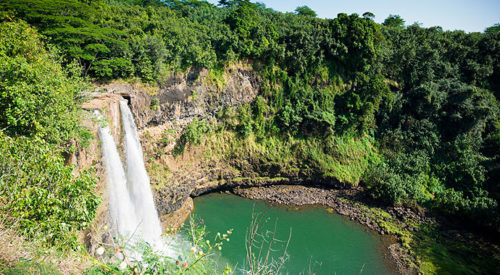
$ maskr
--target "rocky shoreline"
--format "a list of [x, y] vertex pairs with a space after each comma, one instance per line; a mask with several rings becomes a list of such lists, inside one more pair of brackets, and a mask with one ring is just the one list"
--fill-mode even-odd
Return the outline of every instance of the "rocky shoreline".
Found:
[[[359, 207], [359, 203], [365, 204], [369, 199], [365, 197], [363, 189], [359, 187], [355, 187], [348, 189], [325, 189], [324, 187], [293, 185], [276, 185], [267, 187], [252, 187], [246, 188], [238, 187], [231, 190], [232, 193], [247, 198], [255, 200], [264, 200], [277, 204], [296, 207], [314, 205], [319, 205], [327, 207], [339, 214], [350, 218], [350, 220], [357, 222], [382, 235], [387, 235], [390, 233], [382, 225], [384, 221], [371, 215], [367, 215], [364, 210]], [[386, 255], [393, 264], [398, 274], [418, 274], [409, 251], [401, 245], [397, 236], [392, 236], [387, 248]], [[422, 213], [418, 213], [410, 209], [401, 207], [389, 207], [385, 209], [393, 217], [403, 222], [407, 219], [410, 219], [421, 222], [427, 222], [430, 220]]]

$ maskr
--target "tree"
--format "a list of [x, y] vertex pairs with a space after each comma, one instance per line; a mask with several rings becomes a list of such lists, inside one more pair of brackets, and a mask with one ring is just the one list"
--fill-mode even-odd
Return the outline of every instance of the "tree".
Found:
[[500, 23], [498, 23], [494, 25], [487, 28], [486, 28], [484, 32], [488, 34], [496, 34], [500, 32]]
[[362, 16], [367, 19], [373, 20], [375, 17], [375, 15], [371, 12], [364, 12]]
[[385, 26], [390, 27], [396, 27], [400, 28], [404, 27], [404, 25], [405, 21], [398, 15], [389, 15], [384, 21], [382, 24]]
[[73, 172], [73, 167], [66, 165], [62, 152], [66, 149], [65, 142], [74, 138], [80, 129], [79, 118], [81, 114], [78, 110], [76, 98], [80, 96], [80, 91], [84, 87], [76, 69], [71, 71], [68, 78], [68, 71], [63, 69], [56, 58], [55, 52], [48, 50], [37, 31], [21, 20], [21, 22], [0, 22], [0, 195], [1, 199], [0, 214], [5, 222], [4, 214], [11, 217], [19, 223], [19, 228], [30, 238], [37, 238], [47, 242], [64, 244], [69, 247], [77, 248], [77, 237], [74, 231], [84, 229], [94, 219], [99, 200], [95, 189], [96, 179], [87, 171], [80, 171], [78, 177]]
[[315, 11], [308, 7], [309, 6], [303, 5], [305, 6], [300, 6], [295, 9], [296, 14], [311, 17], [316, 17], [317, 15]]
[[1, 39], [0, 43], [0, 129], [9, 136], [19, 136], [38, 137], [54, 143], [60, 143], [71, 139], [77, 127], [77, 113], [75, 99], [84, 85], [77, 77], [67, 78], [66, 73], [51, 52], [47, 51], [37, 31], [24, 22], [2, 22], [0, 26]]
[[330, 22], [334, 39], [342, 43], [333, 43], [334, 47], [330, 48], [329, 50], [334, 58], [338, 59], [345, 68], [347, 68], [346, 74], [354, 75], [358, 71], [365, 71], [369, 69], [371, 65], [376, 59], [378, 46], [381, 40], [381, 36], [378, 25], [374, 21], [362, 19], [356, 14], [346, 15], [348, 14], [341, 13], [335, 19]]
[[219, 6], [231, 6], [233, 3], [233, 1], [224, 0], [220, 0], [218, 3]]
[[248, 0], [220, 0], [218, 4], [220, 6], [224, 6], [229, 7], [234, 5], [241, 6], [252, 6], [254, 7], [259, 5], [253, 3]]

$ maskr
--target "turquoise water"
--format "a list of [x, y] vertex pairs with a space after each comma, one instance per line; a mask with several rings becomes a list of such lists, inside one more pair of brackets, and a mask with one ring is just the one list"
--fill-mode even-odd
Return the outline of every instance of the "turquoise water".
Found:
[[[230, 265], [241, 274], [241, 269], [247, 269], [245, 241], [246, 233], [252, 219], [252, 210], [256, 213], [264, 213], [266, 222], [261, 233], [268, 231], [274, 232], [274, 226], [276, 221], [276, 238], [282, 241], [274, 244], [272, 256], [276, 258], [281, 255], [291, 230], [291, 237], [287, 251], [289, 258], [280, 271], [280, 274], [310, 274], [312, 270], [317, 274], [387, 274], [393, 273], [384, 259], [383, 252], [383, 245], [380, 236], [369, 232], [360, 225], [355, 223], [340, 215], [330, 213], [324, 208], [319, 207], [295, 208], [290, 208], [273, 205], [263, 201], [254, 201], [227, 194], [210, 194], [194, 199], [195, 209], [193, 214], [203, 222], [209, 232], [208, 237], [212, 240], [218, 232], [223, 233], [232, 228], [233, 232], [228, 243], [224, 244], [219, 261]], [[263, 248], [264, 253], [268, 250]], [[255, 240], [260, 243], [260, 239]]]

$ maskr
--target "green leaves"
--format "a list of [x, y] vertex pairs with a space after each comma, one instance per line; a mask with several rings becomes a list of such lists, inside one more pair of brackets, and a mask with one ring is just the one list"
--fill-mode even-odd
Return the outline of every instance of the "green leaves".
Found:
[[346, 74], [352, 74], [358, 72], [366, 72], [371, 66], [377, 56], [378, 47], [382, 37], [378, 25], [371, 20], [366, 20], [360, 17], [356, 14], [348, 15], [340, 13], [337, 18], [330, 22], [335, 41], [336, 43], [331, 46], [329, 50], [330, 54], [336, 59], [340, 61], [342, 65], [346, 68]]
[[77, 78], [67, 78], [66, 73], [47, 50], [39, 39], [38, 34], [25, 23], [4, 22], [0, 24], [0, 41], [0, 128], [9, 135], [14, 136], [20, 135], [43, 138], [51, 142], [58, 143], [68, 140], [77, 128], [77, 121], [75, 105], [75, 98], [84, 84]]
[[[202, 1], [103, 1], [8, 0], [0, 3], [1, 18], [22, 18], [48, 36], [40, 38], [32, 28], [2, 22], [0, 49], [0, 126], [10, 136], [24, 135], [44, 138], [55, 144], [68, 139], [76, 126], [74, 101], [80, 86], [78, 79], [65, 79], [65, 73], [39, 40], [44, 39], [58, 47], [64, 56], [64, 65], [71, 67], [78, 63], [84, 75], [99, 79], [111, 79], [137, 77], [145, 81], [162, 83], [172, 71], [184, 71], [190, 67], [216, 68], [240, 60], [253, 64], [262, 81], [262, 92], [254, 103], [239, 107], [238, 112], [220, 117], [228, 129], [238, 133], [238, 137], [264, 143], [270, 139], [284, 141], [284, 147], [296, 153], [302, 150], [287, 148], [290, 139], [297, 139], [306, 144], [312, 140], [316, 147], [298, 156], [288, 156], [323, 171], [321, 176], [332, 175], [357, 182], [369, 167], [367, 159], [377, 159], [379, 154], [385, 156], [385, 164], [375, 167], [373, 175], [365, 174], [374, 196], [391, 203], [423, 204], [441, 207], [450, 213], [484, 213], [498, 201], [498, 160], [499, 112], [497, 98], [500, 91], [500, 52], [498, 26], [492, 26], [483, 33], [445, 32], [439, 27], [423, 28], [416, 24], [404, 27], [404, 19], [392, 14], [380, 25], [373, 21], [374, 14], [340, 14], [334, 19], [314, 19], [315, 13], [305, 6], [297, 8], [297, 14], [277, 12], [246, 0], [220, 1], [221, 8]], [[364, 164], [355, 169], [339, 160], [339, 147], [326, 140], [343, 136], [364, 140], [362, 153], [373, 157], [355, 156]], [[185, 131], [175, 152], [181, 153], [187, 143], [199, 144], [207, 132], [202, 122], [194, 121]]]
[[398, 15], [393, 15], [391, 14], [384, 20], [383, 25], [388, 27], [399, 28], [403, 28], [404, 26], [405, 20], [404, 20]]
[[116, 58], [114, 59], [104, 59], [94, 62], [90, 70], [97, 76], [104, 79], [114, 79], [122, 77], [126, 77], [130, 75], [132, 71], [132, 65], [130, 61], [126, 59], [122, 58]]
[[487, 28], [486, 28], [484, 32], [490, 34], [496, 34], [500, 32], [500, 23], [496, 23], [498, 24], [494, 24], [494, 25]]
[[315, 11], [308, 7], [309, 6], [303, 5], [305, 6], [300, 6], [295, 9], [295, 12], [299, 15], [301, 15], [311, 17], [316, 17], [317, 15]]
[[22, 229], [30, 237], [39, 237], [42, 233], [47, 242], [54, 244], [70, 241], [70, 246], [77, 246], [78, 242], [72, 235], [75, 230], [80, 230], [86, 227], [89, 222], [93, 220], [100, 199], [95, 192], [96, 178], [92, 176], [91, 171], [82, 171], [79, 177], [74, 177], [72, 171], [74, 167], [66, 166], [60, 151], [54, 146], [39, 140], [22, 137], [18, 138], [10, 138], [0, 132], [0, 153], [2, 160], [0, 167], [0, 194], [3, 199], [0, 208], [1, 215], [7, 215], [19, 221]]
[[211, 131], [211, 128], [207, 121], [199, 121], [196, 117], [191, 123], [187, 125], [177, 143], [174, 149], [174, 155], [178, 155], [183, 153], [185, 148], [187, 144], [197, 145], [201, 144], [204, 140], [206, 134]]
[[83, 229], [94, 217], [99, 200], [95, 192], [96, 178], [88, 171], [82, 171], [79, 176], [73, 176], [72, 166], [66, 166], [62, 153], [64, 147], [63, 143], [76, 138], [80, 131], [76, 100], [80, 91], [84, 87], [82, 81], [77, 76], [79, 72], [71, 71], [72, 77], [61, 66], [40, 40], [36, 31], [23, 22], [2, 22], [0, 26], [0, 153], [2, 160], [0, 164], [0, 214], [19, 220], [21, 227], [29, 238], [42, 237], [49, 243], [69, 243], [73, 247], [79, 245], [73, 231]]
[[461, 31], [445, 32], [440, 27], [422, 28], [416, 24], [403, 28], [399, 17], [391, 16], [384, 22], [382, 29], [386, 41], [381, 46], [381, 55], [374, 69], [390, 80], [393, 97], [391, 105], [382, 101], [381, 109], [377, 115], [377, 139], [381, 144], [380, 149], [385, 157], [385, 165], [376, 168], [366, 176], [373, 196], [390, 203], [415, 204], [427, 206], [451, 214], [474, 220], [475, 224], [497, 228], [499, 223], [497, 205], [499, 196], [495, 186], [497, 154], [492, 152], [492, 139], [485, 141], [484, 137], [492, 138], [497, 131], [496, 123], [499, 119], [499, 111], [495, 96], [497, 92], [497, 62], [491, 61], [499, 58], [498, 37], [493, 34], [465, 33]]

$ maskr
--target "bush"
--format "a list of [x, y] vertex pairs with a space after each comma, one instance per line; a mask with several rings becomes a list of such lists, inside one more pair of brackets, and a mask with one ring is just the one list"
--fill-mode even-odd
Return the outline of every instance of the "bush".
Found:
[[25, 136], [42, 138], [54, 143], [60, 143], [71, 138], [78, 128], [78, 118], [75, 100], [83, 87], [83, 83], [78, 77], [77, 68], [71, 69], [71, 78], [68, 74], [60, 65], [51, 51], [47, 51], [36, 30], [30, 27], [25, 22], [1, 22], [0, 27], [0, 128], [9, 136]]
[[39, 238], [47, 243], [64, 245], [62, 247], [76, 247], [78, 243], [75, 231], [86, 228], [93, 219], [99, 202], [99, 197], [95, 192], [96, 180], [89, 171], [81, 171], [78, 177], [73, 175], [73, 167], [66, 165], [62, 153], [71, 149], [64, 145], [70, 140], [82, 135], [88, 137], [88, 132], [82, 131], [79, 125], [77, 102], [84, 84], [79, 77], [78, 67], [70, 65], [67, 71], [62, 68], [53, 51], [46, 48], [36, 30], [30, 27], [25, 22], [1, 22], [0, 27], [0, 190], [0, 215], [8, 217], [10, 221], [19, 222], [19, 227], [29, 238]]
[[176, 155], [183, 153], [185, 146], [189, 143], [196, 145], [200, 144], [204, 140], [204, 135], [211, 131], [211, 126], [205, 121], [199, 121], [196, 117], [191, 123], [186, 126], [183, 133], [179, 139], [173, 151], [173, 154]]
[[183, 136], [185, 137], [187, 143], [188, 142], [194, 144], [200, 144], [203, 140], [204, 135], [210, 131], [211, 130], [209, 125], [208, 125], [206, 121], [200, 121], [196, 118], [189, 124], [188, 124], [184, 130], [184, 132]]
[[[187, 243], [169, 243], [165, 242], [165, 245], [172, 246], [173, 251], [176, 251], [177, 257], [173, 258], [163, 255], [161, 251], [155, 251], [147, 242], [130, 243], [120, 247], [115, 244], [109, 244], [109, 249], [99, 248], [101, 251], [98, 256], [99, 264], [88, 269], [84, 274], [90, 275], [113, 274], [219, 274], [233, 274], [230, 268], [227, 266], [222, 270], [217, 265], [215, 256], [223, 247], [224, 243], [229, 242], [232, 229], [223, 234], [218, 233], [214, 238], [212, 242], [206, 236], [206, 227], [196, 220], [193, 216], [187, 221], [182, 228], [182, 232], [191, 247], [187, 247]], [[127, 255], [138, 255], [140, 260], [132, 259]], [[116, 255], [123, 255], [121, 259]]]
[[73, 167], [65, 165], [65, 161], [58, 150], [52, 145], [40, 140], [34, 140], [23, 137], [17, 138], [10, 138], [0, 132], [0, 155], [3, 159], [0, 163], [0, 196], [2, 200], [0, 204], [0, 213], [8, 216], [20, 223], [20, 228], [30, 238], [39, 238], [51, 244], [64, 244], [68, 247], [76, 247], [78, 243], [74, 231], [86, 228], [93, 219], [100, 200], [99, 196], [95, 193], [96, 180], [89, 171], [83, 171], [76, 178], [73, 174]]

